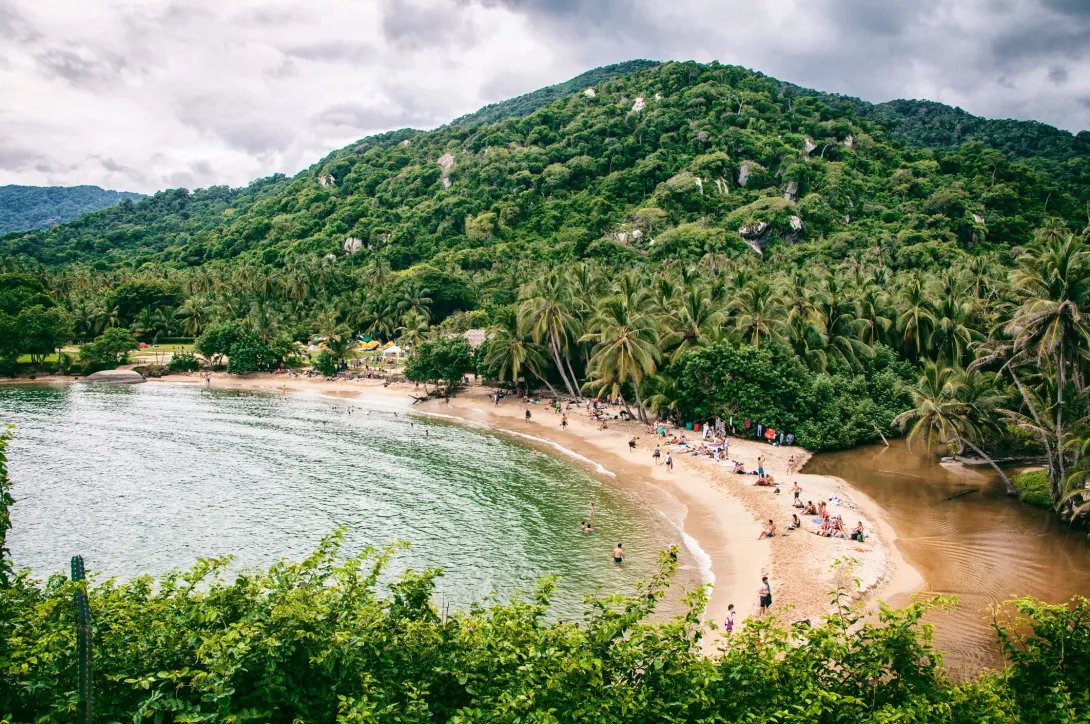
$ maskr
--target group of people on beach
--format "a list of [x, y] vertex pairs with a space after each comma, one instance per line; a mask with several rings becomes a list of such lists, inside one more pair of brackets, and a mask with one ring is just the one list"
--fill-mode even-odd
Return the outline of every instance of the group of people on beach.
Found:
[[[758, 456], [755, 470], [748, 470], [741, 460], [730, 460], [730, 434], [739, 435], [732, 417], [725, 421], [718, 419], [695, 427], [690, 431], [697, 439], [690, 439], [687, 428], [678, 428], [670, 432], [671, 423], [660, 421], [647, 427], [647, 433], [660, 438], [651, 454], [654, 465], [664, 465], [669, 473], [674, 471], [673, 453], [687, 453], [695, 457], [703, 457], [728, 466], [733, 473], [756, 476], [755, 486], [771, 488], [774, 494], [780, 494], [780, 485], [766, 467], [765, 456]], [[821, 537], [849, 539], [862, 543], [866, 538], [862, 520], [850, 531], [846, 530], [841, 516], [832, 514], [828, 509], [830, 504], [841, 504], [836, 496], [815, 506], [810, 500], [805, 505], [801, 498], [802, 488], [794, 481], [790, 490], [793, 496], [792, 506], [796, 509], [786, 527], [787, 531], [807, 530], [801, 517], [814, 516], [817, 529], [808, 531]], [[611, 415], [606, 405], [620, 405], [620, 400], [590, 400], [580, 403], [558, 400], [551, 402], [549, 410], [560, 416], [560, 428], [567, 431], [569, 425], [568, 414], [582, 406], [591, 420], [598, 422], [598, 429], [607, 429], [607, 419], [621, 419], [620, 413]], [[795, 436], [745, 419], [742, 423], [743, 435], [751, 430], [754, 437], [776, 446], [793, 445]], [[772, 604], [771, 585], [767, 576], [763, 576], [758, 591], [758, 617], [766, 615]], [[769, 519], [758, 534], [758, 540], [777, 538], [779, 534], [775, 519]], [[798, 471], [800, 461], [793, 453], [786, 461], [786, 474], [793, 477]], [[728, 634], [734, 629], [735, 607], [730, 603], [723, 627]], [[626, 558], [622, 543], [617, 543], [612, 552], [614, 564], [622, 564]], [[594, 533], [592, 504], [590, 521], [585, 520], [580, 523], [580, 533]], [[627, 442], [629, 453], [638, 449], [638, 436], [630, 436]], [[530, 421], [529, 398], [524, 396], [526, 406], [525, 419]], [[494, 398], [497, 405], [502, 395], [496, 394]], [[676, 561], [676, 547], [670, 552]]]

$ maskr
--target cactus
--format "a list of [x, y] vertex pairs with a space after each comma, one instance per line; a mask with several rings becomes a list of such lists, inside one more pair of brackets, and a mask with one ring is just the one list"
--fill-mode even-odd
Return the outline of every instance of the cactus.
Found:
[[86, 589], [84, 563], [81, 556], [73, 556], [71, 560], [71, 577], [73, 582], [82, 583], [77, 589], [74, 595], [77, 629], [78, 680], [79, 697], [78, 722], [82, 724], [91, 724], [93, 720], [92, 709], [93, 702], [92, 691], [92, 634], [89, 604]]

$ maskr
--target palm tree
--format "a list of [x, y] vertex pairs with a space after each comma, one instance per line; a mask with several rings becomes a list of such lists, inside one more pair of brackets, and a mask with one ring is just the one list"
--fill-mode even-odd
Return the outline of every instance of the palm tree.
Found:
[[653, 317], [648, 313], [649, 299], [642, 290], [627, 289], [623, 292], [609, 296], [600, 301], [588, 325], [588, 332], [582, 339], [595, 342], [588, 371], [590, 378], [587, 385], [597, 390], [599, 395], [608, 388], [613, 396], [619, 396], [624, 383], [631, 382], [634, 389], [639, 417], [646, 424], [647, 418], [639, 392], [640, 385], [645, 378], [655, 373], [659, 356], [657, 326]]
[[403, 342], [402, 346], [411, 346], [414, 351], [418, 349], [421, 342], [426, 339], [429, 328], [428, 320], [414, 311], [409, 311], [403, 318], [402, 325], [395, 331], [399, 336], [399, 340]]
[[812, 317], [794, 316], [788, 322], [786, 333], [790, 344], [809, 369], [815, 372], [824, 372], [827, 368], [828, 361], [825, 349], [826, 345], [825, 337], [819, 324], [814, 321]]
[[211, 309], [202, 298], [195, 297], [188, 297], [176, 311], [177, 318], [185, 332], [192, 337], [199, 336], [211, 315]]
[[388, 339], [392, 336], [397, 326], [396, 322], [398, 315], [396, 305], [386, 297], [380, 297], [369, 301], [360, 315], [357, 326], [370, 336]]
[[505, 312], [498, 323], [491, 328], [485, 360], [486, 367], [495, 371], [497, 377], [501, 382], [508, 380], [517, 383], [525, 370], [531, 372], [545, 383], [555, 398], [560, 396], [541, 372], [545, 366], [545, 359], [537, 345], [532, 344], [519, 330], [517, 316], [511, 312]]
[[780, 331], [783, 325], [782, 316], [782, 300], [770, 283], [763, 277], [755, 277], [747, 282], [738, 292], [737, 297], [730, 303], [729, 308], [736, 313], [735, 322], [736, 331], [743, 341], [752, 344], [759, 349], [761, 337], [776, 339], [781, 336]]
[[403, 286], [400, 292], [397, 307], [404, 314], [412, 313], [427, 321], [431, 319], [430, 308], [433, 302], [429, 295], [430, 291], [426, 289], [417, 281], [411, 281]]
[[564, 368], [561, 358], [561, 350], [566, 350], [569, 341], [576, 331], [577, 322], [571, 311], [571, 300], [566, 290], [559, 273], [554, 270], [542, 276], [528, 289], [526, 298], [519, 305], [520, 332], [532, 335], [534, 342], [540, 344], [544, 342], [563, 381], [570, 395], [576, 397], [576, 391]]
[[686, 285], [675, 307], [661, 318], [662, 325], [668, 331], [659, 341], [658, 346], [663, 352], [670, 351], [672, 359], [676, 360], [689, 349], [713, 344], [722, 338], [722, 326], [725, 320], [725, 313], [714, 305], [706, 287], [700, 281]]
[[897, 328], [902, 340], [901, 349], [903, 354], [917, 360], [923, 357], [926, 350], [926, 346], [934, 321], [929, 294], [922, 279], [914, 273], [898, 293], [898, 301], [900, 308], [897, 320]]
[[967, 377], [961, 370], [927, 361], [923, 367], [921, 377], [910, 390], [914, 406], [893, 419], [892, 423], [903, 430], [911, 426], [906, 440], [910, 449], [923, 440], [929, 453], [935, 443], [950, 447], [957, 453], [966, 445], [989, 463], [1004, 482], [1009, 495], [1018, 493], [1009, 479], [994, 461], [973, 440], [981, 435], [981, 426], [977, 420], [987, 414], [995, 404], [994, 392], [988, 393], [971, 375]]
[[1081, 353], [1090, 343], [1090, 323], [1083, 309], [1090, 301], [1090, 259], [1084, 242], [1071, 234], [1046, 233], [1039, 244], [1021, 256], [1020, 268], [1011, 273], [1011, 284], [1021, 305], [1005, 331], [1012, 337], [1015, 354], [1022, 353], [1035, 358], [1041, 367], [1054, 370], [1056, 377], [1055, 433], [1059, 454], [1055, 457], [1059, 469], [1050, 477], [1054, 501], [1062, 492], [1061, 486], [1066, 478], [1064, 455], [1062, 449], [1064, 441], [1064, 392], [1068, 380], [1074, 378], [1078, 389], [1083, 387], [1078, 363]]
[[825, 289], [818, 302], [816, 315], [822, 326], [825, 342], [825, 352], [827, 357], [841, 360], [851, 368], [857, 370], [862, 367], [861, 359], [869, 359], [874, 353], [872, 348], [861, 340], [868, 323], [858, 317], [856, 306], [842, 293], [839, 282], [834, 276], [826, 278]]
[[131, 325], [133, 332], [138, 336], [146, 336], [154, 333], [156, 328], [156, 321], [155, 314], [151, 307], [144, 307], [137, 315]]

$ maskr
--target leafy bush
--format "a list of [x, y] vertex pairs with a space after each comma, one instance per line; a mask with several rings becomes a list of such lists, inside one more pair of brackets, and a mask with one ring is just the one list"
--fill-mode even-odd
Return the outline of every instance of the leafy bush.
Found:
[[426, 383], [445, 383], [445, 393], [448, 397], [465, 374], [473, 370], [473, 353], [465, 337], [458, 336], [426, 341], [420, 344], [411, 357], [405, 369], [405, 377], [410, 381]]
[[167, 366], [171, 372], [190, 372], [199, 370], [202, 365], [201, 360], [190, 352], [180, 352], [173, 355]]
[[337, 372], [337, 362], [333, 355], [327, 350], [322, 350], [317, 356], [314, 363], [314, 367], [324, 376], [329, 377], [334, 376]]
[[1053, 508], [1047, 469], [1022, 473], [1013, 477], [1012, 481], [1018, 491], [1019, 498], [1028, 504], [1049, 509]]
[[279, 367], [283, 360], [283, 356], [278, 354], [257, 334], [250, 332], [243, 332], [233, 343], [229, 349], [227, 372], [231, 374], [242, 374], [258, 371], [268, 371]]
[[80, 349], [80, 356], [81, 360], [92, 365], [115, 365], [124, 362], [127, 358], [128, 352], [139, 348], [139, 344], [128, 329], [115, 327], [105, 330], [95, 341], [83, 345]]

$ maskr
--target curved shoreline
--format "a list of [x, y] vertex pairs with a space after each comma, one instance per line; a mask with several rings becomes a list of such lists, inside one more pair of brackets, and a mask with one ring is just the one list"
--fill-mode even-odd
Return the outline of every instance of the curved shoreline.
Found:
[[[795, 455], [798, 470], [811, 456], [801, 448], [777, 448], [757, 441], [731, 437], [730, 457], [753, 469], [758, 455], [764, 455], [766, 468], [781, 482], [782, 495], [752, 486], [753, 476], [734, 475], [711, 459], [674, 451], [675, 472], [653, 463], [651, 452], [660, 440], [639, 423], [610, 421], [608, 430], [598, 430], [584, 410], [572, 410], [567, 430], [560, 430], [559, 417], [546, 405], [531, 405], [532, 419], [524, 420], [525, 404], [509, 398], [497, 406], [487, 399], [487, 389], [474, 386], [449, 401], [430, 400], [413, 407], [407, 395], [416, 388], [405, 383], [384, 387], [380, 381], [335, 381], [264, 374], [242, 378], [214, 375], [211, 387], [285, 393], [312, 392], [449, 418], [541, 442], [548, 453], [573, 459], [620, 485], [648, 484], [685, 508], [680, 520], [671, 519], [702, 569], [710, 561], [709, 577], [714, 583], [704, 618], [720, 625], [730, 604], [734, 604], [739, 621], [757, 612], [757, 590], [762, 575], [769, 575], [774, 597], [773, 611], [789, 621], [816, 619], [830, 610], [830, 592], [838, 583], [852, 593], [852, 600], [890, 598], [892, 603], [919, 589], [923, 579], [902, 557], [894, 544], [896, 535], [879, 505], [838, 477], [808, 474], [785, 475], [788, 456]], [[847, 527], [862, 519], [870, 536], [865, 544], [785, 530], [792, 513], [790, 487], [797, 479], [805, 500], [826, 500], [838, 494], [846, 505], [832, 511], [843, 515]], [[201, 378], [173, 375], [150, 382], [202, 386]], [[771, 540], [757, 541], [764, 520], [775, 519], [779, 535]], [[851, 573], [832, 571], [834, 560], [853, 557], [857, 562]], [[71, 383], [71, 377], [34, 379], [37, 384]], [[718, 636], [705, 638], [705, 650], [714, 651]], [[637, 437], [636, 451], [629, 451], [629, 438]], [[860, 582], [857, 591], [850, 581], [853, 577]]]

